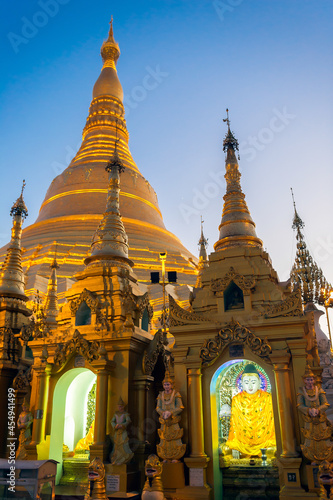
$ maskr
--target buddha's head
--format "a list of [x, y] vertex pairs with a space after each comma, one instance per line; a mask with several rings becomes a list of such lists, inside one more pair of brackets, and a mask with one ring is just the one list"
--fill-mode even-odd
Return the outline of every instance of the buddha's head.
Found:
[[242, 375], [242, 383], [243, 391], [247, 392], [249, 394], [254, 394], [259, 390], [260, 386], [260, 379], [259, 374], [253, 364], [250, 364], [246, 366]]

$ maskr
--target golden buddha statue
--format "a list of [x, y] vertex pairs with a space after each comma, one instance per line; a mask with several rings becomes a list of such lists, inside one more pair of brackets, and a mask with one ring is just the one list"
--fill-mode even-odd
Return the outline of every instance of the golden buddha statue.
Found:
[[95, 422], [93, 421], [86, 436], [79, 440], [75, 447], [75, 454], [81, 454], [89, 451], [90, 449], [90, 445], [93, 444], [94, 440], [94, 424]]
[[257, 456], [261, 454], [261, 450], [269, 448], [276, 447], [272, 400], [271, 394], [265, 391], [260, 389], [260, 378], [258, 372], [253, 364], [248, 364], [245, 368], [241, 378], [243, 391], [232, 398], [230, 429], [226, 446], [232, 450], [236, 450], [244, 455], [251, 456]]

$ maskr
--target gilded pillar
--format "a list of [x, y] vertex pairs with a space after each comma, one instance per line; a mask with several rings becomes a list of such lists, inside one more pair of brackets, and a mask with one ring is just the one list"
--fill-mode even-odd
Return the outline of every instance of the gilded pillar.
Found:
[[195, 458], [202, 457], [206, 457], [204, 450], [203, 414], [202, 405], [201, 367], [195, 368], [188, 368], [187, 372], [188, 394], [188, 398], [190, 409], [190, 428], [189, 432], [190, 438], [190, 457]]
[[98, 456], [104, 461], [107, 457], [106, 436], [107, 413], [108, 391], [108, 375], [111, 369], [115, 364], [108, 360], [106, 354], [101, 349], [101, 358], [91, 363], [95, 370], [97, 376], [96, 389], [96, 398], [95, 419], [94, 442], [90, 447], [90, 460]]
[[137, 395], [136, 399], [137, 409], [137, 417], [136, 421], [137, 431], [137, 436], [139, 443], [144, 443], [146, 439], [146, 429], [147, 407], [147, 392], [149, 389], [151, 384], [154, 380], [153, 376], [147, 375], [142, 376], [138, 376], [134, 378], [134, 385]]
[[289, 363], [291, 355], [286, 351], [281, 352], [283, 353], [274, 352], [269, 356], [273, 364], [275, 375], [278, 405], [281, 435], [281, 444], [282, 448], [281, 453], [281, 458], [294, 458], [299, 456], [295, 448], [296, 440], [292, 407], [292, 400]]
[[37, 379], [36, 384], [37, 388], [36, 389], [37, 398], [35, 407], [32, 434], [31, 445], [36, 445], [40, 443], [44, 438], [45, 425], [46, 419], [46, 411], [48, 399], [48, 391], [50, 374], [51, 370], [51, 366], [43, 364], [34, 367]]

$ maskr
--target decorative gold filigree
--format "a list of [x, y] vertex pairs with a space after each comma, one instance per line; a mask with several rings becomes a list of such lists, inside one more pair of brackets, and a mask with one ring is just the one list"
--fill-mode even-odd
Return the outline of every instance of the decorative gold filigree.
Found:
[[31, 367], [30, 367], [26, 370], [20, 369], [20, 370], [16, 376], [13, 381], [13, 387], [15, 390], [24, 391], [28, 388], [32, 379]]
[[282, 316], [282, 317], [291, 316], [299, 316], [303, 314], [302, 303], [301, 291], [302, 290], [298, 289], [291, 293], [286, 299], [282, 301], [277, 304], [270, 306], [259, 314], [259, 316], [263, 316], [266, 318], [270, 318]]
[[170, 363], [172, 363], [173, 359], [171, 352], [166, 350], [164, 342], [164, 338], [163, 333], [160, 328], [155, 334], [154, 338], [150, 343], [148, 347], [145, 351], [143, 359], [143, 373], [147, 375], [151, 375], [156, 364], [159, 355], [161, 354], [165, 368], [167, 372], [169, 369]]
[[271, 351], [272, 350], [266, 339], [263, 340], [238, 322], [233, 321], [227, 326], [220, 330], [214, 339], [209, 339], [205, 341], [200, 350], [200, 356], [203, 362], [203, 365], [206, 366], [214, 362], [226, 346], [232, 343], [238, 343], [247, 344], [252, 351], [257, 355], [263, 358], [267, 358]]
[[86, 302], [87, 306], [90, 308], [93, 313], [96, 313], [96, 311], [100, 303], [98, 297], [93, 293], [85, 288], [84, 288], [79, 297], [75, 299], [71, 300], [69, 304], [72, 316], [74, 316], [82, 302]]
[[169, 294], [170, 322], [170, 326], [177, 326], [192, 323], [192, 324], [211, 321], [210, 319], [200, 314], [185, 310], [179, 306], [173, 297]]
[[215, 293], [217, 297], [222, 296], [225, 290], [232, 281], [243, 291], [244, 295], [250, 294], [250, 290], [255, 286], [256, 281], [254, 277], [250, 276], [246, 277], [237, 273], [233, 267], [230, 268], [227, 274], [222, 278], [212, 279], [210, 283], [210, 289]]
[[54, 359], [54, 364], [61, 364], [65, 363], [68, 358], [75, 352], [83, 357], [90, 362], [99, 358], [99, 353], [100, 341], [88, 341], [82, 336], [78, 330], [75, 330], [72, 339], [68, 340], [65, 344], [59, 344], [55, 352]]

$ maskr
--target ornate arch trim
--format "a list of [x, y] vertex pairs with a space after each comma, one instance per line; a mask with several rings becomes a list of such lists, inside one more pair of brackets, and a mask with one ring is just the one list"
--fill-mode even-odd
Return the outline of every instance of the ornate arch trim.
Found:
[[249, 295], [251, 290], [255, 285], [256, 281], [254, 277], [250, 276], [246, 277], [237, 273], [233, 267], [230, 267], [229, 271], [227, 272], [223, 278], [212, 279], [210, 283], [210, 287], [217, 297], [221, 297], [228, 286], [232, 281], [242, 290], [244, 295]]
[[98, 306], [99, 308], [100, 302], [97, 296], [90, 291], [85, 288], [84, 288], [79, 297], [70, 301], [70, 308], [72, 316], [74, 316], [82, 302], [86, 302], [86, 303], [93, 313], [96, 313]]
[[204, 342], [200, 350], [200, 358], [201, 356], [203, 366], [207, 366], [213, 363], [219, 356], [226, 346], [232, 343], [238, 343], [247, 344], [253, 353], [268, 360], [268, 357], [272, 350], [270, 345], [268, 343], [266, 338], [263, 340], [238, 322], [233, 321], [218, 332], [214, 339], [209, 339]]
[[78, 330], [75, 330], [72, 338], [64, 344], [59, 344], [55, 352], [54, 357], [54, 363], [57, 365], [64, 364], [74, 352], [84, 357], [87, 361], [91, 362], [99, 358], [99, 352], [100, 342], [95, 340], [96, 341], [88, 341], [82, 336]]

